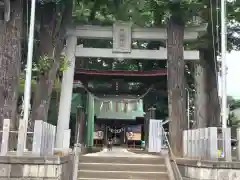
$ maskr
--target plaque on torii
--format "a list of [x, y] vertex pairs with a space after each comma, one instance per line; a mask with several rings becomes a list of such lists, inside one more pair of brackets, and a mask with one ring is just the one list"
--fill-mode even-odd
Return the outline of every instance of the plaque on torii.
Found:
[[113, 25], [113, 52], [116, 53], [131, 53], [131, 42], [132, 36], [131, 38], [132, 28], [131, 23], [128, 23], [118, 22]]

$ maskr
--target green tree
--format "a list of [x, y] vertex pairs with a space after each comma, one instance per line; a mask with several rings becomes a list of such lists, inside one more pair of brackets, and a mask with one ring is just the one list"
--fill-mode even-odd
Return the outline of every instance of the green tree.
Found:
[[32, 112], [31, 116], [32, 120], [41, 119], [47, 122], [48, 113], [51, 97], [52, 92], [54, 85], [55, 80], [60, 66], [61, 58], [61, 53], [63, 49], [64, 45], [64, 38], [66, 30], [67, 25], [71, 23], [73, 0], [62, 0], [60, 1], [41, 1], [37, 6], [37, 15], [39, 23], [39, 42], [37, 45], [36, 54], [38, 59], [37, 63], [40, 67], [37, 75], [37, 82], [34, 94], [33, 101]]
[[240, 108], [240, 100], [236, 100], [233, 98], [228, 98], [229, 114], [229, 126], [232, 127], [239, 127], [240, 125], [240, 123], [239, 114], [235, 114], [237, 113], [233, 111], [240, 109], [238, 108]]

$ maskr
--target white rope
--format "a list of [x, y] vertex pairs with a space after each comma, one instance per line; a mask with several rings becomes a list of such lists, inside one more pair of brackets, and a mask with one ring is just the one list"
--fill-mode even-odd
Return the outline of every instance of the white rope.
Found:
[[122, 128], [118, 129], [114, 129], [108, 126], [107, 127], [107, 128], [110, 132], [115, 133], [120, 133], [124, 131], [126, 129]]

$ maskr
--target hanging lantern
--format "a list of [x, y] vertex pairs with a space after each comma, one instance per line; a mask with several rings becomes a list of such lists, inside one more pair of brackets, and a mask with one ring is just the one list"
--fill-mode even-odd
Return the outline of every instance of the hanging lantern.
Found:
[[128, 104], [129, 106], [128, 102], [125, 102], [124, 105], [124, 112], [127, 113], [128, 111]]
[[119, 101], [116, 101], [115, 106], [115, 111], [118, 112], [118, 107]]

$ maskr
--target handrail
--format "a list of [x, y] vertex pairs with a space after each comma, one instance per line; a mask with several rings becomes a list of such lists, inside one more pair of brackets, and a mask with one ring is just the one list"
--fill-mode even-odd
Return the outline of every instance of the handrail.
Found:
[[175, 166], [176, 166], [176, 170], [179, 178], [181, 180], [183, 180], [182, 176], [178, 167], [177, 162], [176, 164], [176, 159], [174, 155], [171, 147], [167, 136], [163, 127], [162, 125], [161, 127], [163, 131], [163, 133], [166, 139], [168, 148], [169, 148], [170, 155], [172, 159]]

